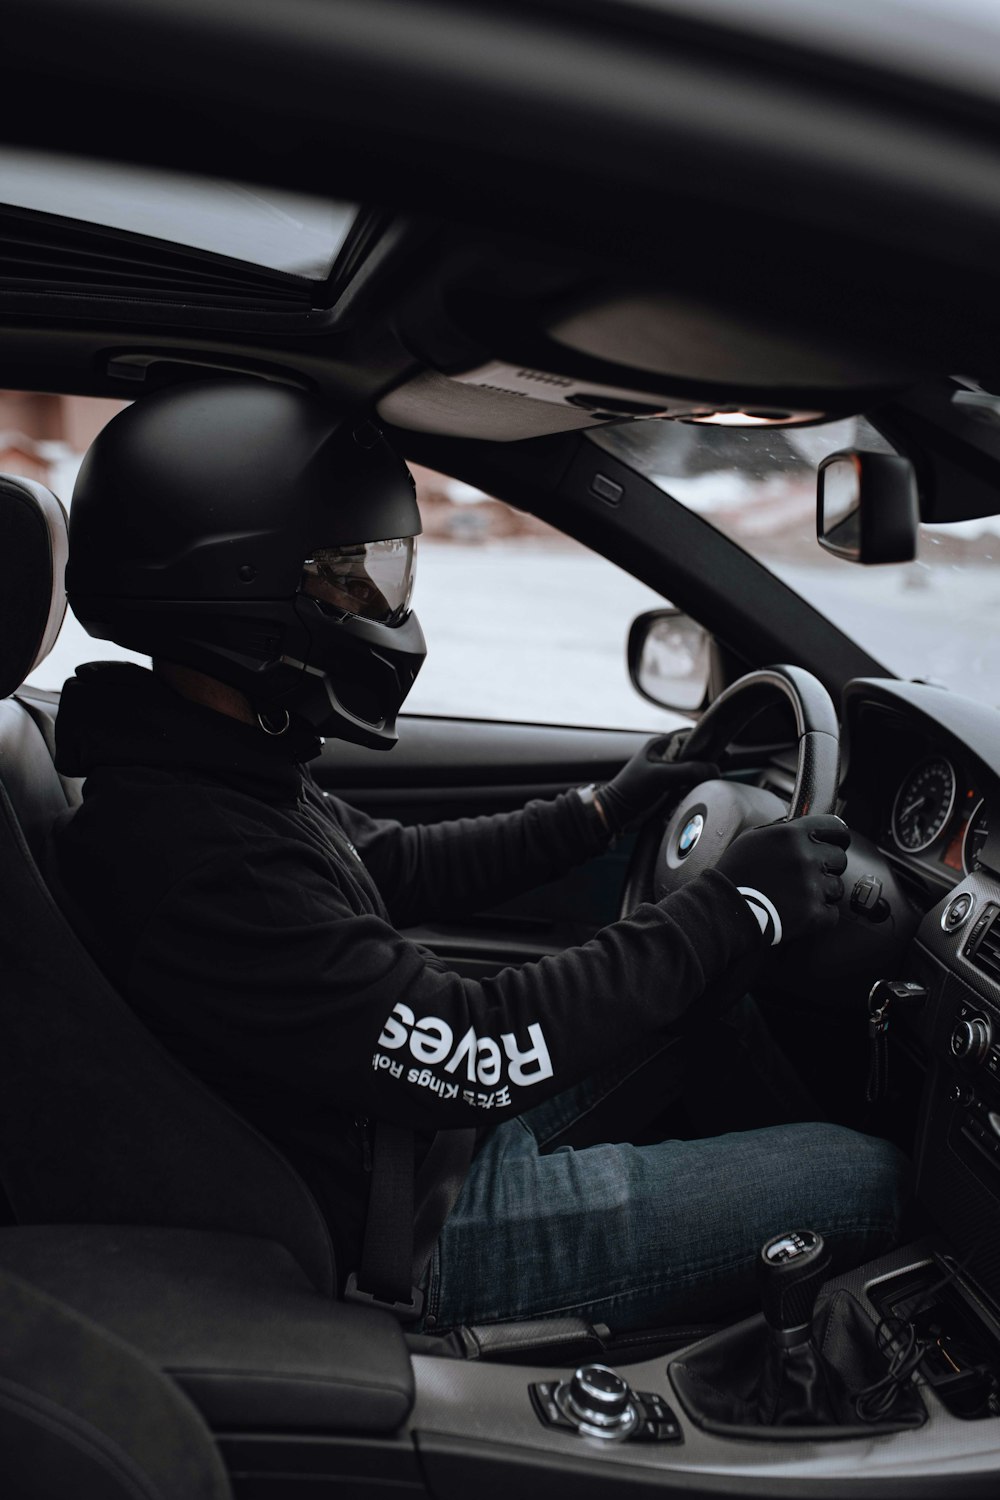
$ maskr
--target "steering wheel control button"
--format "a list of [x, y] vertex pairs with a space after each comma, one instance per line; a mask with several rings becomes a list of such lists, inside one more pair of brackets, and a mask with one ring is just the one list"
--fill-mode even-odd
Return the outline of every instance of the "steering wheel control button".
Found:
[[581, 1366], [569, 1381], [537, 1382], [528, 1388], [535, 1413], [545, 1426], [607, 1441], [683, 1443], [683, 1433], [675, 1413], [662, 1396], [654, 1392], [635, 1393], [616, 1372], [601, 1365]]
[[860, 878], [854, 885], [851, 895], [851, 906], [854, 911], [867, 913], [874, 909], [882, 893], [882, 883], [874, 876], [869, 874]]
[[946, 907], [941, 917], [941, 927], [948, 934], [954, 933], [963, 927], [970, 917], [975, 905], [975, 900], [972, 894], [968, 892], [963, 892], [952, 900]]
[[851, 910], [855, 913], [866, 917], [873, 922], [880, 922], [886, 919], [891, 913], [888, 902], [884, 899], [882, 882], [873, 874], [867, 874], [857, 880], [851, 892], [850, 901]]

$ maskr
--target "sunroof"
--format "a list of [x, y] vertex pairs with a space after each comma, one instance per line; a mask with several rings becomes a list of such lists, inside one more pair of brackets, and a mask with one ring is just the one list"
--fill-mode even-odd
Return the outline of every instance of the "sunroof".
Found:
[[357, 211], [354, 205], [276, 190], [140, 167], [41, 152], [0, 149], [0, 204], [148, 237], [318, 282], [327, 279]]

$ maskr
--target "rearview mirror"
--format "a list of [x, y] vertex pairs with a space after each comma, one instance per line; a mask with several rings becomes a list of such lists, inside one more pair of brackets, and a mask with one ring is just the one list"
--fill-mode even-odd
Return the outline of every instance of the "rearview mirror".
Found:
[[817, 485], [817, 539], [821, 547], [839, 558], [866, 565], [912, 561], [916, 556], [919, 509], [916, 479], [912, 464], [902, 456], [856, 450], [844, 450], [828, 456], [819, 465]]
[[677, 609], [665, 608], [641, 614], [631, 625], [627, 649], [628, 667], [632, 683], [643, 697], [660, 707], [692, 713], [703, 707], [707, 699], [710, 671], [710, 636], [700, 625]]

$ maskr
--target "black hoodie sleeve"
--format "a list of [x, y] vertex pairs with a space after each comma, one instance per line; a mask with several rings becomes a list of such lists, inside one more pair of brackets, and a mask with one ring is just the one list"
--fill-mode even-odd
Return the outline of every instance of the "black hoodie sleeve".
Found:
[[605, 1064], [638, 1039], [669, 1027], [692, 1006], [710, 981], [760, 945], [760, 932], [745, 902], [726, 878], [710, 871], [661, 904], [642, 905], [630, 918], [607, 927], [585, 945], [479, 982], [463, 978], [402, 936], [375, 912], [359, 912], [319, 854], [305, 859], [301, 845], [276, 839], [242, 846], [238, 871], [230, 854], [202, 864], [169, 888], [145, 927], [127, 984], [130, 999], [181, 1056], [193, 1044], [200, 1071], [243, 1079], [242, 1087], [263, 1096], [270, 1087], [425, 1129], [480, 1124], [527, 1109]]
[[406, 927], [428, 918], [478, 911], [557, 877], [608, 847], [608, 835], [594, 809], [584, 804], [575, 790], [549, 800], [535, 800], [513, 812], [413, 826], [374, 819], [312, 786], [309, 793], [350, 837], [380, 892], [395, 926]]

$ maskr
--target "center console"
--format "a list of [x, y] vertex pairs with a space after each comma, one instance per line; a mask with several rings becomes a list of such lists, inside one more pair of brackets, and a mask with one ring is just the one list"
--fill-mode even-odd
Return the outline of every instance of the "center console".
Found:
[[922, 921], [915, 949], [918, 977], [929, 989], [929, 1001], [921, 1021], [922, 1046], [929, 1063], [917, 1152], [917, 1189], [920, 1202], [945, 1234], [969, 1282], [979, 1287], [985, 1297], [1000, 1303], [1000, 883], [981, 870], [971, 874]]

